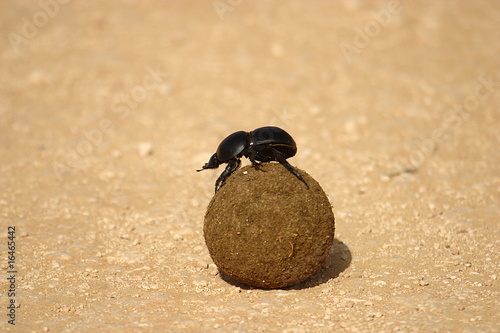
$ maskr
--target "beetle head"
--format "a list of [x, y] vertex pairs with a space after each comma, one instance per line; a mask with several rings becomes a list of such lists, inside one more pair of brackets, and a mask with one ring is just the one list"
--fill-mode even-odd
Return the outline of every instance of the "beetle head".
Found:
[[216, 153], [212, 155], [207, 164], [206, 162], [205, 165], [201, 168], [203, 169], [196, 170], [199, 172], [205, 169], [219, 168], [220, 163], [217, 157], [217, 153]]

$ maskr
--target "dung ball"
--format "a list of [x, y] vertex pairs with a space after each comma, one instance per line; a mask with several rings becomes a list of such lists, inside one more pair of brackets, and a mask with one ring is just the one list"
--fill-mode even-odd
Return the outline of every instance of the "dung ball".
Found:
[[335, 223], [331, 205], [325, 193], [317, 182], [303, 170], [297, 169], [308, 184], [309, 189], [283, 166], [277, 163], [264, 163], [258, 171], [250, 165], [242, 168], [229, 177], [210, 202], [204, 219], [204, 237], [210, 254], [217, 267], [228, 276], [247, 285], [263, 288], [280, 288], [290, 286], [306, 280], [319, 270], [329, 253], [334, 240]]

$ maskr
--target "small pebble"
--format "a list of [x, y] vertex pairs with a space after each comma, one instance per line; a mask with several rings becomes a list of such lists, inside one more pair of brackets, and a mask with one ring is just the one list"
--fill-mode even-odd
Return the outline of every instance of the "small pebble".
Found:
[[377, 280], [379, 281], [375, 281], [373, 284], [373, 285], [378, 286], [385, 286], [387, 283], [386, 282], [382, 280]]
[[139, 154], [141, 157], [145, 157], [153, 154], [153, 147], [152, 143], [148, 142], [142, 142], [138, 144], [138, 150]]

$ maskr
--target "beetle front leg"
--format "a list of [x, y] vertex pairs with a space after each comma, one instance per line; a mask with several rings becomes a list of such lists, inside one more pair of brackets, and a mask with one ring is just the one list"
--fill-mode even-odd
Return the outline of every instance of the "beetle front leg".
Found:
[[226, 179], [235, 171], [240, 167], [241, 163], [240, 159], [238, 158], [234, 158], [230, 160], [229, 160], [227, 165], [225, 169], [221, 174], [216, 181], [215, 186], [215, 191], [216, 193], [225, 182]]

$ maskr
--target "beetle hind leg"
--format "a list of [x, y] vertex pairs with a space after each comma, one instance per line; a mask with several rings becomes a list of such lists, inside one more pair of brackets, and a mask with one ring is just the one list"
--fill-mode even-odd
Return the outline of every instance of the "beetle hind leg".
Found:
[[307, 183], [296, 169], [280, 154], [277, 152], [275, 152], [275, 157], [278, 162], [287, 168], [287, 170], [291, 172], [294, 175], [301, 181], [306, 185], [307, 189], [309, 189], [309, 187]]
[[216, 181], [215, 186], [215, 192], [217, 192], [220, 188], [225, 183], [226, 179], [240, 167], [241, 163], [240, 159], [238, 158], [234, 158], [230, 160], [229, 160], [227, 165], [225, 169], [221, 174]]

